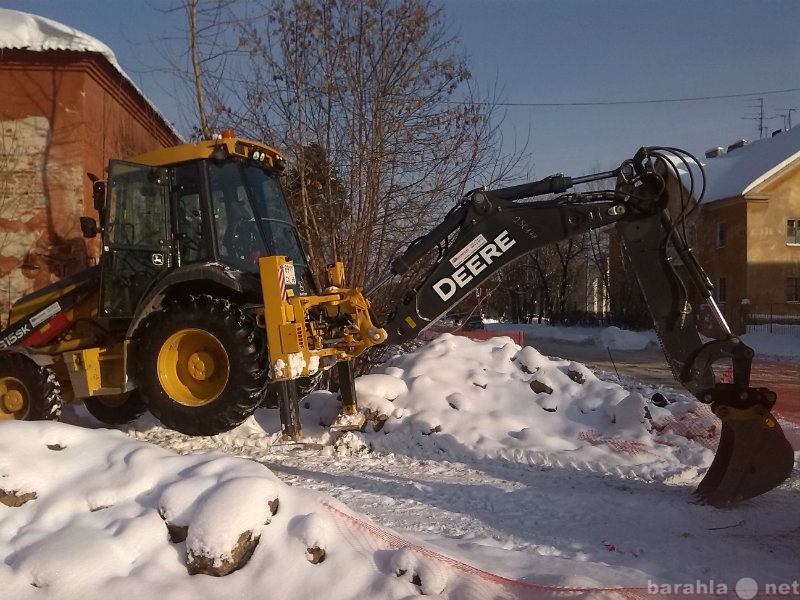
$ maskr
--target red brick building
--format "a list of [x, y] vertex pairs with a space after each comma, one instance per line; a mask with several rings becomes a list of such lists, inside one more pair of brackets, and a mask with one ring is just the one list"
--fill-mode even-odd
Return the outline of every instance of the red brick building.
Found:
[[179, 135], [119, 67], [110, 49], [94, 38], [56, 22], [23, 12], [0, 9], [0, 126], [0, 323], [5, 321], [10, 303], [25, 293], [96, 262], [100, 248], [96, 240], [88, 244], [81, 235], [78, 218], [82, 215], [97, 216], [92, 206], [90, 172], [104, 178], [107, 161], [178, 143]]

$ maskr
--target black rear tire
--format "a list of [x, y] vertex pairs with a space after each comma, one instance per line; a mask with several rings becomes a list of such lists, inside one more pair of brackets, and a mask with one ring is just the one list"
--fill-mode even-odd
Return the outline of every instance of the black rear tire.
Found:
[[0, 356], [0, 419], [35, 420], [58, 420], [61, 414], [62, 402], [59, 384], [52, 369], [46, 366], [41, 366], [25, 355], [13, 352], [2, 352]]
[[136, 389], [128, 392], [111, 396], [92, 396], [84, 399], [84, 404], [88, 412], [95, 418], [103, 423], [111, 425], [122, 425], [127, 424], [135, 420], [148, 410], [140, 391]]
[[268, 361], [264, 333], [242, 308], [224, 299], [206, 295], [196, 295], [176, 300], [147, 317], [132, 340], [132, 374], [148, 408], [165, 426], [189, 435], [213, 435], [233, 429], [253, 413], [262, 400], [268, 374], [267, 369]]

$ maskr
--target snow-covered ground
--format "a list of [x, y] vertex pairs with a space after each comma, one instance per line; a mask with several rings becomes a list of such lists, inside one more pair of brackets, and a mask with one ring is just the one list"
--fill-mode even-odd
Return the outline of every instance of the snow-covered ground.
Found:
[[[356, 382], [361, 406], [389, 418], [360, 432], [332, 432], [324, 426], [337, 414], [336, 398], [317, 391], [300, 402], [304, 436], [298, 444], [281, 442], [277, 411], [262, 409], [235, 431], [208, 438], [191, 438], [165, 429], [148, 416], [122, 431], [104, 429], [79, 405], [66, 411], [64, 423], [0, 421], [0, 489], [21, 506], [0, 506], [0, 587], [3, 598], [61, 600], [326, 598], [410, 598], [421, 594], [448, 599], [528, 598], [569, 597], [626, 598], [710, 592], [726, 597], [748, 597], [752, 587], [800, 598], [800, 484], [796, 473], [776, 491], [720, 510], [694, 502], [692, 492], [712, 459], [719, 423], [708, 410], [677, 390], [603, 381], [582, 364], [550, 358], [502, 337], [481, 341], [444, 334], [410, 354], [400, 355]], [[247, 565], [227, 576], [189, 575], [186, 555], [219, 556], [247, 530], [260, 539]], [[646, 334], [594, 329], [584, 341], [626, 348], [651, 341]], [[759, 353], [797, 358], [797, 345], [745, 338]], [[185, 541], [170, 542], [164, 518], [189, 527]], [[647, 400], [657, 390], [674, 402], [662, 409]], [[326, 559], [313, 565], [307, 549], [323, 548]], [[577, 333], [546, 327], [553, 337]], [[266, 503], [277, 498], [280, 502], [274, 516]]]

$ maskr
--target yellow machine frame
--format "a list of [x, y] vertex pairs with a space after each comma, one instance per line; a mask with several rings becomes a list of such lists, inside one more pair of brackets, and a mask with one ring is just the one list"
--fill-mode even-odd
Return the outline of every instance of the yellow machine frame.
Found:
[[[287, 380], [316, 373], [322, 367], [327, 367], [340, 360], [347, 360], [359, 355], [367, 348], [385, 341], [387, 333], [373, 323], [369, 310], [370, 303], [357, 288], [348, 289], [340, 287], [343, 277], [343, 264], [338, 262], [328, 267], [329, 286], [323, 295], [293, 296], [287, 286], [294, 278], [294, 267], [291, 259], [283, 256], [269, 256], [259, 258], [259, 269], [265, 309], [263, 317], [267, 336], [271, 369], [270, 380]], [[345, 319], [335, 338], [326, 337], [327, 331], [314, 320], [313, 311], [322, 312], [331, 317], [341, 314]]]

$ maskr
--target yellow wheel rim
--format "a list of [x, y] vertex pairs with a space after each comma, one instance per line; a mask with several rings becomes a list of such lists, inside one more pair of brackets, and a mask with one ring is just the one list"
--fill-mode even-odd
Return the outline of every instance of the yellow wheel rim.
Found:
[[28, 411], [30, 400], [30, 395], [26, 386], [18, 379], [14, 377], [0, 377], [0, 419], [24, 419]]
[[158, 377], [163, 390], [174, 400], [187, 406], [202, 406], [216, 399], [223, 391], [228, 381], [230, 370], [229, 358], [222, 343], [211, 333], [200, 329], [183, 329], [174, 333], [163, 343], [157, 358]]

